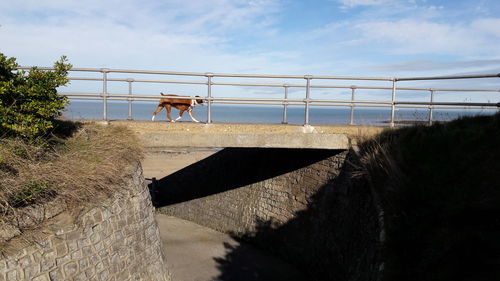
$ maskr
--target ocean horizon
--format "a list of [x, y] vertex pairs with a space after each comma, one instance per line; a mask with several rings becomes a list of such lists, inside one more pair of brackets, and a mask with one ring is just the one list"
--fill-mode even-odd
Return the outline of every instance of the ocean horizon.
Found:
[[[283, 105], [254, 105], [220, 104], [214, 103], [212, 107], [211, 122], [230, 123], [274, 123], [279, 124], [283, 122]], [[351, 108], [347, 106], [341, 107], [311, 106], [309, 121], [310, 125], [349, 124]], [[101, 101], [90, 101], [70, 100], [63, 113], [63, 118], [75, 119], [103, 120], [103, 105]], [[390, 119], [391, 112], [390, 108], [377, 108], [355, 107], [354, 112], [354, 124], [359, 125], [387, 126]], [[498, 110], [491, 110], [465, 109], [461, 110], [453, 109], [433, 109], [433, 121], [451, 121], [462, 116], [485, 115], [495, 114]], [[423, 108], [416, 109], [400, 108], [395, 111], [395, 121], [401, 124], [427, 122], [429, 117], [429, 109]], [[151, 120], [152, 114], [157, 107], [157, 103], [149, 102], [132, 102], [132, 120]], [[108, 120], [128, 120], [128, 101], [108, 101]], [[287, 124], [304, 124], [305, 118], [305, 106], [287, 106]], [[202, 122], [207, 122], [207, 106], [196, 106], [193, 112], [196, 119]], [[155, 122], [167, 121], [166, 111], [162, 110], [155, 118]], [[180, 121], [192, 121], [186, 111]], [[172, 109], [172, 116], [175, 120], [178, 115], [178, 109]]]

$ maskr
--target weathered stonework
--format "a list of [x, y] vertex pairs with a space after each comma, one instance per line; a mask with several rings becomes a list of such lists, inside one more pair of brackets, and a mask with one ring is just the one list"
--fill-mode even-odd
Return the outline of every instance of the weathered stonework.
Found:
[[[344, 161], [346, 152], [341, 152], [335, 155], [305, 167], [274, 177], [247, 185], [211, 196], [204, 197], [186, 202], [170, 205], [159, 209], [159, 212], [193, 221], [220, 231], [241, 234], [254, 230], [259, 222], [266, 221], [271, 221], [275, 227], [279, 226], [293, 218], [297, 212], [308, 208], [311, 197], [332, 178], [338, 175]], [[251, 174], [256, 171], [246, 171]]]
[[166, 265], [158, 228], [155, 219], [149, 193], [145, 185], [140, 164], [126, 185], [116, 189], [111, 198], [98, 198], [87, 207], [83, 207], [78, 217], [65, 211], [45, 222], [36, 229], [16, 236], [8, 241], [0, 244], [3, 254], [0, 258], [0, 281], [28, 280], [32, 281], [81, 280], [170, 280]]

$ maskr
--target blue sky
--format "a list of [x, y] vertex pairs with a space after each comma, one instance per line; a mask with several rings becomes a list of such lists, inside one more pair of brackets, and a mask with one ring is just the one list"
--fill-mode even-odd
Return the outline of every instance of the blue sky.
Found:
[[[0, 2], [0, 52], [15, 57], [21, 65], [49, 66], [62, 55], [66, 55], [75, 67], [98, 67], [205, 72], [241, 73], [378, 76], [396, 77], [500, 72], [500, 0], [316, 0], [304, 1], [282, 0], [173, 0], [152, 1], [116, 0], [103, 1], [97, 0], [17, 0]], [[499, 82], [490, 80], [483, 87], [499, 88]]]

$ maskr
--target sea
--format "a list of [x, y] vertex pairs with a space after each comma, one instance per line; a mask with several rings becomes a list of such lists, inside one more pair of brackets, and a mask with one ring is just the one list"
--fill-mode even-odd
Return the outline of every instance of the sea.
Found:
[[[273, 105], [246, 105], [224, 104], [212, 104], [211, 120], [215, 123], [262, 123], [279, 124], [284, 122], [284, 107]], [[338, 107], [310, 106], [309, 123], [312, 125], [341, 124], [349, 124], [351, 107]], [[81, 119], [98, 120], [103, 119], [103, 105], [101, 101], [88, 101], [72, 100], [66, 107], [62, 116], [69, 119]], [[354, 107], [354, 125], [388, 126], [391, 114], [390, 108], [376, 108]], [[496, 114], [497, 110], [486, 109], [482, 110], [462, 109], [433, 109], [433, 121], [448, 121], [456, 119], [462, 116], [489, 115]], [[422, 108], [418, 109], [398, 108], [395, 112], [395, 120], [397, 125], [402, 126], [411, 124], [428, 122], [429, 114], [429, 109]], [[158, 104], [150, 102], [138, 102], [132, 102], [132, 120], [150, 120]], [[107, 107], [108, 111], [107, 115], [109, 120], [128, 120], [128, 101], [108, 101]], [[287, 106], [286, 123], [291, 124], [305, 124], [305, 106]], [[207, 106], [196, 106], [193, 112], [195, 118], [202, 122], [207, 122]], [[156, 116], [155, 121], [167, 121], [165, 109]], [[186, 111], [180, 122], [191, 122], [189, 115]], [[172, 115], [173, 119], [178, 116], [178, 111], [173, 108]]]

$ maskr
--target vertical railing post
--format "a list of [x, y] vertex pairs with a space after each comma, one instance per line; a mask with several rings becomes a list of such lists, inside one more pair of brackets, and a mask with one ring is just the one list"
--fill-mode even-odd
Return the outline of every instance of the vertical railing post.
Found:
[[285, 84], [283, 86], [285, 90], [284, 94], [284, 98], [285, 100], [283, 104], [284, 108], [283, 109], [283, 119], [282, 124], [287, 124], [287, 117], [288, 99], [288, 86], [289, 85]]
[[394, 118], [395, 114], [395, 108], [396, 90], [396, 78], [393, 78], [392, 82], [393, 82], [392, 92], [391, 107], [391, 112], [390, 127], [394, 127], [395, 126], [395, 122]]
[[305, 103], [305, 125], [309, 125], [310, 103], [310, 81], [312, 78], [312, 76], [310, 75], [306, 75], [305, 74], [304, 79], [306, 79], [306, 96], [304, 101]]
[[351, 86], [352, 93], [351, 94], [351, 107], [350, 116], [350, 120], [349, 124], [352, 125], [354, 125], [354, 107], [355, 91], [356, 90], [355, 86]]
[[430, 91], [431, 94], [430, 99], [431, 104], [429, 106], [429, 125], [432, 125], [433, 119], [433, 107], [432, 103], [434, 102], [434, 95], [435, 91], [436, 90], [432, 89]]
[[102, 67], [101, 71], [103, 74], [103, 91], [102, 95], [103, 103], [103, 120], [106, 121], [108, 120], [108, 116], [107, 99], [108, 92], [107, 94], [107, 74], [109, 71], [109, 69], [103, 68]]
[[127, 79], [128, 85], [129, 95], [130, 97], [128, 99], [128, 115], [127, 120], [133, 120], [132, 113], [132, 82], [134, 82], [134, 79], [130, 78]]
[[208, 79], [207, 84], [208, 87], [207, 92], [207, 96], [208, 100], [207, 101], [207, 123], [211, 123], [211, 114], [212, 96], [212, 91], [211, 93], [212, 87], [212, 81], [213, 73], [207, 73], [205, 74]]

